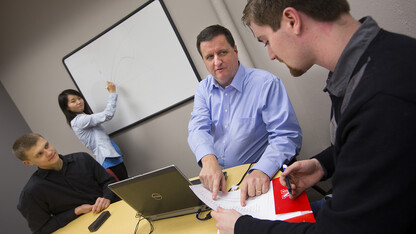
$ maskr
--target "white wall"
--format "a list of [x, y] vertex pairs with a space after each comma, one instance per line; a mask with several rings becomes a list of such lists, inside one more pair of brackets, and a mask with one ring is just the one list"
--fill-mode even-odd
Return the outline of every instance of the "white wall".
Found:
[[[68, 1], [46, 0], [31, 1], [17, 0], [9, 0], [0, 2], [0, 11], [2, 34], [0, 38], [0, 80], [31, 129], [42, 134], [52, 142], [59, 152], [64, 154], [76, 151], [87, 151], [67, 125], [57, 103], [57, 96], [63, 89], [76, 88], [61, 62], [63, 57], [107, 28], [143, 4], [146, 0], [125, 0], [121, 1], [107, 0], [74, 0]], [[300, 157], [304, 158], [317, 153], [328, 145], [329, 98], [322, 92], [328, 72], [318, 66], [299, 78], [292, 78], [285, 66], [268, 59], [265, 48], [256, 40], [248, 29], [239, 22], [246, 0], [224, 0], [229, 15], [236, 30], [234, 37], [240, 36], [242, 45], [238, 44], [240, 51], [245, 47], [254, 66], [271, 71], [283, 80], [292, 102], [304, 133], [304, 142]], [[115, 140], [120, 146], [126, 156], [125, 160], [131, 176], [170, 164], [177, 164], [189, 177], [197, 175], [199, 171], [193, 155], [186, 142], [188, 122], [192, 108], [192, 101], [164, 114], [132, 128], [115, 136]], [[205, 77], [207, 72], [195, 47], [195, 39], [200, 30], [211, 24], [222, 23], [229, 28], [230, 22], [221, 22], [225, 17], [214, 10], [214, 4], [222, 4], [221, 0], [164, 0], [201, 77]], [[352, 15], [357, 18], [367, 15], [372, 15], [384, 29], [416, 37], [416, 1], [412, 0], [351, 0]]]

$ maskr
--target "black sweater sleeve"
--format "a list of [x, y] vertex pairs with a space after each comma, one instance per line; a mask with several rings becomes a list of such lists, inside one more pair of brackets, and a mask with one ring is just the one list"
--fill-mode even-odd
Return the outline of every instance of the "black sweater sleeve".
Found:
[[335, 169], [335, 166], [333, 152], [333, 146], [330, 146], [318, 154], [312, 157], [313, 158], [317, 159], [323, 168], [325, 173], [323, 178], [321, 179], [324, 180], [325, 180], [331, 177]]
[[28, 222], [29, 227], [33, 233], [41, 234], [42, 233], [51, 233], [64, 226], [73, 220], [78, 217], [74, 212], [74, 210], [67, 210], [58, 214], [53, 215], [52, 216], [48, 210], [48, 204], [44, 201], [27, 193], [21, 193], [21, 200], [18, 205], [18, 209]]

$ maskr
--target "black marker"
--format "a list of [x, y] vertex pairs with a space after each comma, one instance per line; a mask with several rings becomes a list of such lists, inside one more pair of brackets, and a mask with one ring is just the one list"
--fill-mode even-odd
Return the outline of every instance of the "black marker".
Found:
[[[292, 194], [292, 191], [290, 183], [289, 176], [286, 176], [285, 179], [289, 194]], [[286, 171], [284, 170], [288, 167], [287, 166], [285, 163], [283, 166], [283, 171]]]

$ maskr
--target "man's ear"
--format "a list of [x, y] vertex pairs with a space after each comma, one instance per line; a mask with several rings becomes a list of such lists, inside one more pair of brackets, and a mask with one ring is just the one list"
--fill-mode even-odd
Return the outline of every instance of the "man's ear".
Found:
[[297, 35], [299, 35], [301, 31], [301, 19], [298, 11], [295, 9], [291, 7], [286, 7], [288, 8], [284, 9], [282, 16], [282, 23], [281, 27], [285, 26], [286, 27], [291, 31]]
[[25, 165], [32, 166], [33, 164], [33, 163], [27, 160], [25, 160], [21, 162]]

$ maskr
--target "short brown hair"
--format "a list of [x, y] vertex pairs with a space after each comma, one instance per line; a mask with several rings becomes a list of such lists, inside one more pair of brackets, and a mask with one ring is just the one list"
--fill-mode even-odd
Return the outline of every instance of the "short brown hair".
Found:
[[292, 7], [297, 10], [304, 13], [310, 17], [318, 21], [327, 22], [333, 21], [339, 18], [342, 13], [349, 13], [350, 7], [347, 0], [248, 0], [248, 2], [244, 9], [242, 19], [243, 23], [250, 27], [251, 21], [260, 26], [268, 25], [275, 31], [279, 29], [283, 11], [288, 7]]
[[25, 153], [26, 153], [27, 149], [28, 151], [31, 147], [35, 146], [40, 138], [44, 138], [39, 134], [35, 133], [28, 133], [30, 134], [26, 134], [18, 138], [14, 143], [12, 149], [14, 155], [18, 158], [23, 161], [28, 159]]
[[235, 42], [233, 37], [230, 31], [226, 28], [222, 26], [217, 24], [218, 25], [212, 25], [207, 27], [203, 30], [201, 31], [197, 37], [197, 48], [200, 55], [202, 56], [202, 54], [200, 46], [201, 43], [206, 41], [210, 41], [215, 37], [220, 35], [224, 35], [228, 43], [229, 43], [231, 47], [235, 47]]

